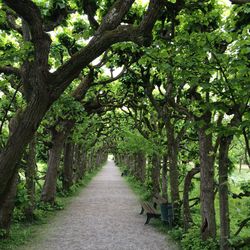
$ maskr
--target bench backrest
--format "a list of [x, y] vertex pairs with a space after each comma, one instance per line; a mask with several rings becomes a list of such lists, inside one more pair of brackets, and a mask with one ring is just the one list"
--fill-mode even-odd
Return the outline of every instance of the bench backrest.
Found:
[[154, 202], [156, 202], [158, 204], [164, 204], [162, 203], [167, 204], [168, 203], [167, 200], [168, 199], [166, 199], [160, 195], [158, 194], [154, 194], [153, 198]]

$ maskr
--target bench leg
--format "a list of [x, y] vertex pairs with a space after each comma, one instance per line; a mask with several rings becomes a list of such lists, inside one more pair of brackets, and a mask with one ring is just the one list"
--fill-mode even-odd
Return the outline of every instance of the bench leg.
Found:
[[141, 210], [140, 214], [143, 214], [144, 210], [143, 206], [142, 208], [141, 206]]
[[147, 214], [147, 219], [145, 223], [145, 225], [149, 223], [151, 218], [160, 218], [161, 215], [160, 214], [156, 214], [152, 215], [153, 214]]
[[147, 219], [145, 223], [145, 225], [149, 223], [149, 222], [152, 217], [150, 214], [147, 214]]
[[157, 203], [155, 201], [153, 205], [154, 209], [158, 208], [157, 207]]

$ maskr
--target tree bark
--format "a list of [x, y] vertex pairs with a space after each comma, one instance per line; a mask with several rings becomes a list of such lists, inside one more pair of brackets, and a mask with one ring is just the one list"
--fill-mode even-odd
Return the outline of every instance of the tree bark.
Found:
[[219, 193], [220, 215], [220, 249], [223, 250], [227, 250], [231, 249], [228, 240], [230, 237], [230, 222], [229, 213], [228, 192], [229, 192], [228, 185], [228, 177], [229, 159], [228, 155], [229, 149], [229, 147], [233, 139], [233, 136], [229, 136], [225, 137], [221, 137], [220, 141], [219, 156]]
[[136, 177], [136, 166], [137, 168], [136, 161], [136, 155], [135, 153], [131, 153], [129, 157], [129, 168], [130, 168], [133, 175], [134, 176]]
[[[216, 238], [216, 223], [215, 218], [214, 195], [214, 162], [212, 142], [212, 134], [206, 134], [207, 125], [203, 126], [205, 127], [199, 128], [198, 132], [199, 136], [199, 143], [200, 163], [200, 167], [201, 171], [200, 173], [201, 177], [200, 186], [201, 211], [202, 220], [201, 231], [201, 235], [203, 240], [207, 240], [209, 238]], [[210, 122], [209, 117], [208, 120], [207, 124]]]
[[245, 164], [247, 164], [249, 169], [250, 169], [250, 161], [248, 160], [249, 156], [248, 151], [246, 146], [245, 151]]
[[[17, 190], [18, 178], [18, 171], [19, 170], [15, 169], [15, 172], [12, 178], [8, 184], [8, 189], [4, 194], [0, 202], [0, 230], [2, 231], [0, 235], [0, 238], [4, 238], [8, 237], [10, 228], [13, 211], [14, 210], [15, 200]], [[18, 124], [18, 117], [15, 117], [10, 120], [9, 127], [10, 135], [13, 135], [13, 133]]]
[[73, 178], [76, 183], [81, 179], [80, 176], [81, 160], [82, 162], [81, 155], [81, 145], [79, 144], [75, 144], [74, 151], [74, 160], [73, 173], [74, 171], [73, 176], [74, 176]]
[[143, 152], [138, 152], [136, 155], [135, 166], [136, 164], [135, 170], [135, 174], [137, 179], [143, 183], [144, 183], [145, 179], [146, 160], [145, 156]]
[[66, 135], [65, 133], [61, 132], [53, 131], [52, 134], [52, 146], [50, 150], [49, 151], [48, 168], [46, 174], [45, 180], [41, 196], [41, 201], [48, 203], [54, 204], [55, 200], [56, 192], [56, 185], [58, 173], [57, 174], [60, 163], [61, 155]]
[[162, 173], [162, 197], [163, 197], [168, 201], [169, 197], [168, 199], [168, 178], [167, 171], [168, 157], [166, 153], [163, 158]]
[[72, 142], [68, 142], [65, 144], [64, 151], [64, 158], [63, 175], [63, 180], [62, 182], [63, 186], [63, 190], [67, 192], [68, 192], [70, 188], [73, 184], [73, 159], [74, 153], [73, 155], [74, 150], [74, 146]]
[[87, 153], [85, 147], [82, 146], [80, 152], [81, 156], [80, 159], [79, 174], [79, 178], [81, 179], [83, 178], [86, 171], [87, 165]]
[[54, 128], [51, 129], [52, 137], [52, 146], [49, 152], [48, 166], [41, 196], [41, 201], [46, 202], [53, 204], [54, 204], [56, 195], [56, 185], [58, 173], [58, 171], [60, 164], [61, 156], [63, 148], [65, 141], [67, 138], [74, 125], [74, 121], [68, 120], [63, 122], [62, 127], [63, 127], [61, 131], [58, 131]]
[[16, 172], [13, 177], [9, 185], [9, 189], [3, 202], [0, 203], [0, 230], [1, 234], [0, 235], [0, 239], [2, 238], [6, 238], [8, 237], [10, 228], [13, 211], [14, 210], [15, 200], [17, 190], [18, 178], [18, 172]]
[[152, 190], [153, 194], [159, 194], [160, 190], [160, 176], [161, 162], [161, 158], [158, 154], [154, 153], [153, 154], [151, 160], [152, 168], [151, 172], [152, 184]]
[[174, 127], [174, 126], [168, 118], [168, 121], [166, 122], [167, 140], [168, 151], [169, 165], [170, 188], [171, 194], [171, 200], [173, 204], [174, 207], [178, 207], [179, 201], [180, 201], [179, 188], [179, 179], [178, 160], [178, 144], [175, 138]]
[[26, 219], [31, 222], [34, 218], [35, 200], [35, 187], [36, 167], [36, 140], [35, 135], [32, 140], [29, 144], [27, 155], [27, 165], [25, 169], [26, 187], [28, 198], [28, 203], [26, 208], [25, 206], [25, 211], [24, 211]]
[[93, 169], [94, 168], [93, 164], [94, 166], [93, 157], [94, 152], [92, 148], [91, 150], [88, 151], [87, 156], [87, 168], [86, 166], [87, 171], [90, 171], [90, 173]]
[[48, 102], [47, 98], [35, 95], [31, 100], [23, 113], [17, 113], [16, 117], [17, 123], [12, 134], [11, 134], [9, 138], [6, 146], [1, 153], [0, 158], [0, 203], [3, 203], [5, 195], [11, 187], [11, 181], [17, 170], [17, 165], [16, 163], [20, 161], [23, 154], [24, 150], [32, 138], [33, 138], [34, 134], [48, 107]]
[[188, 230], [190, 226], [190, 222], [192, 222], [192, 219], [189, 204], [189, 192], [193, 176], [200, 172], [200, 168], [196, 166], [196, 167], [192, 169], [189, 171], [188, 172], [185, 178], [184, 184], [183, 197], [183, 220], [184, 230], [186, 231]]

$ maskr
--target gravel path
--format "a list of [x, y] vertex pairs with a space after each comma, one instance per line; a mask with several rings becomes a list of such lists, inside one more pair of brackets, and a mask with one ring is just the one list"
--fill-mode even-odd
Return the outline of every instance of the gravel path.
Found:
[[179, 249], [173, 242], [160, 233], [150, 225], [144, 225], [145, 219], [145, 215], [139, 215], [140, 210], [140, 206], [137, 198], [127, 185], [120, 175], [119, 169], [115, 166], [113, 161], [109, 160], [105, 166], [86, 188], [73, 200], [71, 204], [54, 219], [50, 223], [39, 235], [39, 239], [27, 246], [22, 249], [29, 250], [80, 250], [84, 249], [93, 250], [172, 250]]

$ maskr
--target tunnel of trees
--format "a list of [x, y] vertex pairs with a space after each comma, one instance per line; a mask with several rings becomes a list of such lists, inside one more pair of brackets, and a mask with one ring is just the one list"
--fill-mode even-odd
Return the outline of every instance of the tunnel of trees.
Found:
[[158, 192], [174, 205], [175, 219], [171, 234], [182, 243], [183, 249], [242, 249], [250, 244], [249, 232], [250, 222], [250, 73], [250, 3], [246, 0], [221, 1], [217, 0], [152, 0], [148, 1], [116, 0], [22, 0], [18, 1], [2, 0], [0, 4], [0, 208], [0, 238], [4, 239], [11, 235], [11, 224], [38, 220], [40, 210], [57, 208], [57, 196], [69, 194], [85, 175], [104, 163], [109, 153], [113, 154], [116, 164], [129, 172], [130, 177], [145, 188], [145, 194], [149, 197]]

